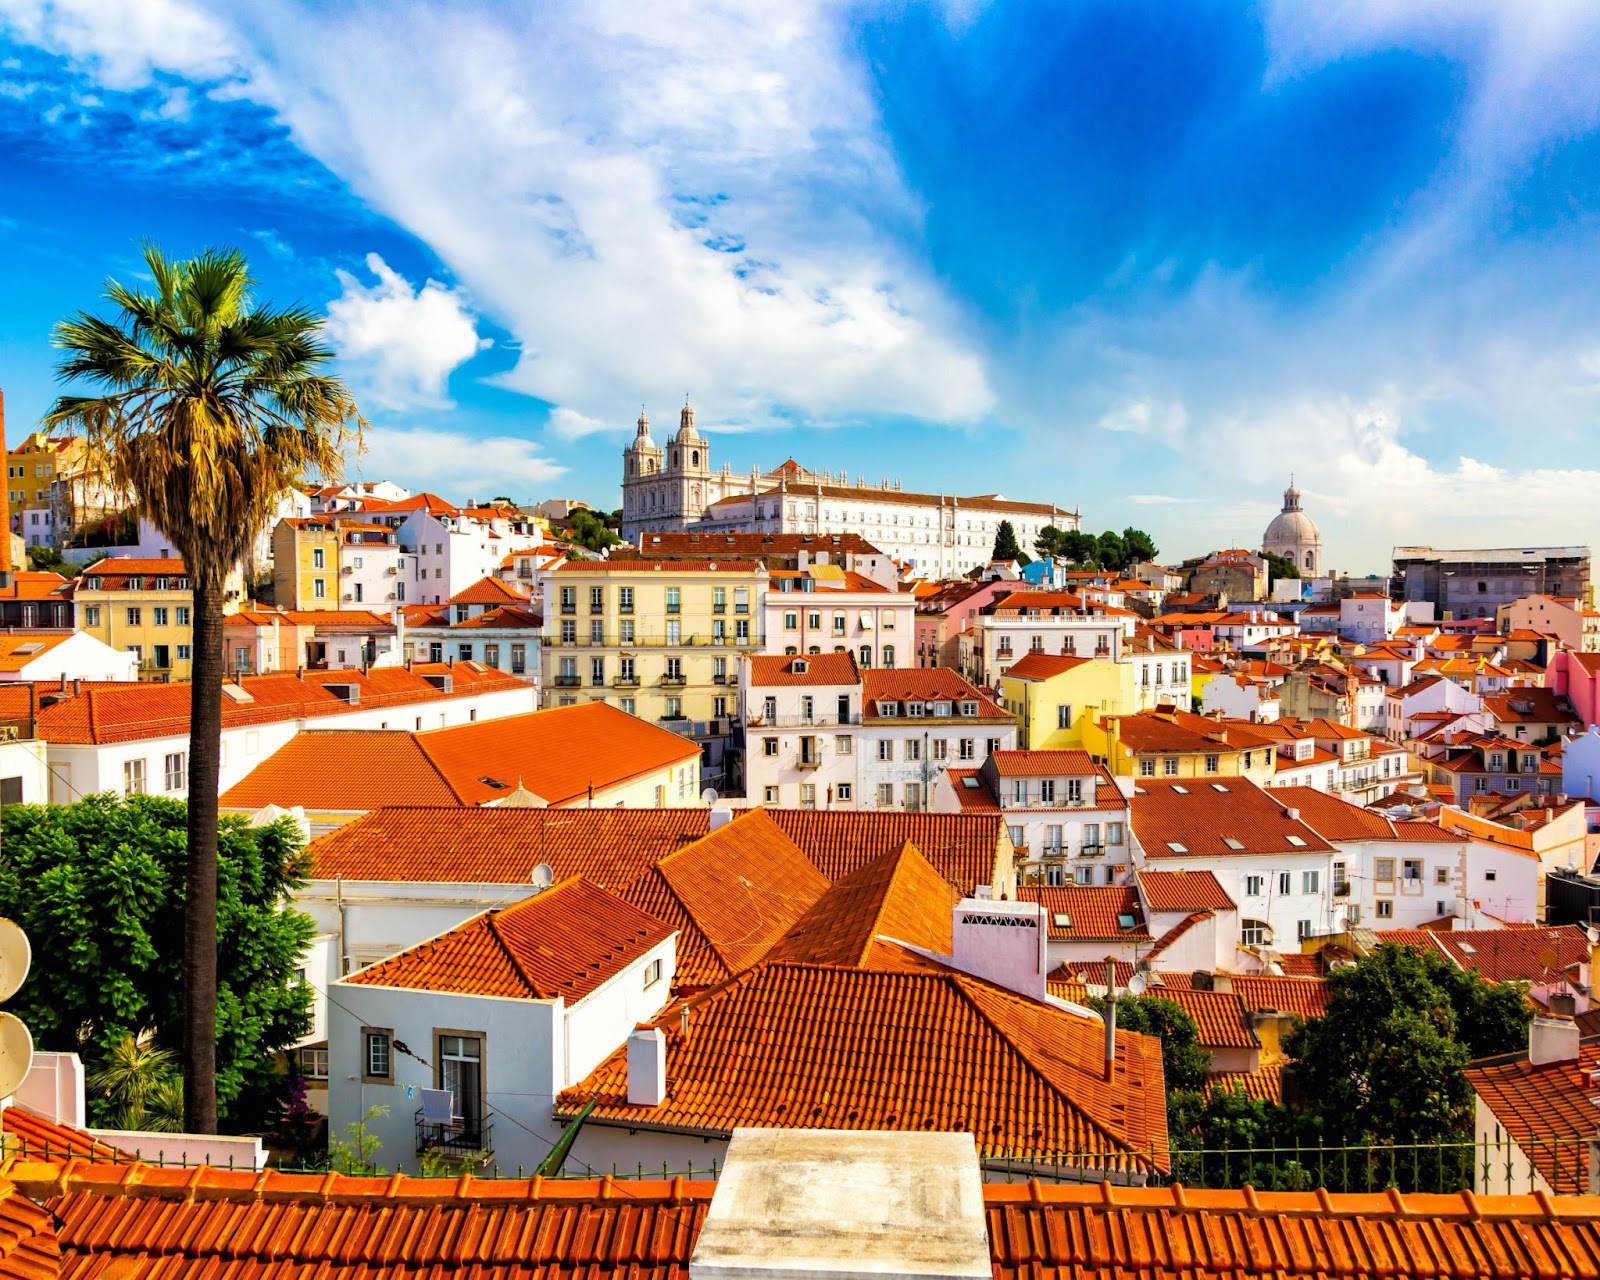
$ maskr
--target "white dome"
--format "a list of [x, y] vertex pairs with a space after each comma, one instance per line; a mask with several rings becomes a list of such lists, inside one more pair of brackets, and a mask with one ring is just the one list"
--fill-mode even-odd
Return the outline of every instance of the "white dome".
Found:
[[1267, 528], [1263, 541], [1267, 548], [1279, 543], [1312, 543], [1321, 541], [1319, 530], [1310, 517], [1300, 510], [1282, 512], [1273, 519]]

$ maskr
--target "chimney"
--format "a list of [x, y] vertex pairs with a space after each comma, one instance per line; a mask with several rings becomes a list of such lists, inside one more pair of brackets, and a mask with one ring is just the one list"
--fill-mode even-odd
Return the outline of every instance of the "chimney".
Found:
[[714, 832], [733, 820], [733, 811], [731, 806], [723, 803], [713, 804], [710, 810], [708, 832]]
[[627, 1100], [630, 1105], [660, 1106], [666, 1099], [666, 1044], [664, 1032], [641, 1022], [627, 1040]]
[[958, 969], [1025, 996], [1042, 1000], [1046, 994], [1047, 919], [1044, 907], [1035, 903], [1003, 900], [967, 898], [953, 907], [953, 959]]
[[1290, 821], [1298, 821], [1300, 818], [1300, 809], [1293, 807], [1286, 807], [1284, 810], [1284, 817]]
[[1109, 955], [1106, 959], [1106, 1010], [1103, 1020], [1105, 1036], [1104, 1065], [1104, 1078], [1108, 1083], [1113, 1077], [1115, 1058], [1115, 1041], [1117, 1014], [1117, 1002], [1115, 979], [1115, 970], [1116, 958]]
[[1578, 1060], [1581, 1034], [1578, 1025], [1570, 1018], [1536, 1015], [1530, 1024], [1528, 1060], [1532, 1067]]
[[1549, 995], [1547, 999], [1547, 1006], [1552, 1016], [1569, 1018], [1574, 1016], [1576, 1012], [1576, 999], [1574, 994], [1570, 992], [1557, 992]]
[[1214, 975], [1208, 970], [1194, 970], [1191, 975], [1191, 988], [1198, 991], [1212, 991], [1214, 984]]
[[1231, 973], [1217, 972], [1211, 975], [1211, 991], [1222, 993], [1232, 993]]

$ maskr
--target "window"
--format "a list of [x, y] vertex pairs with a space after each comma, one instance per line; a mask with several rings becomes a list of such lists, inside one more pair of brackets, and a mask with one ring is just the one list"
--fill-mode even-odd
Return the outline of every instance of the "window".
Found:
[[313, 598], [320, 599], [326, 598], [326, 587], [325, 580], [321, 578], [317, 578], [313, 580]]
[[312, 550], [312, 567], [316, 569], [321, 569], [325, 568], [325, 550], [319, 547]]
[[144, 794], [147, 790], [146, 781], [146, 762], [142, 759], [124, 761], [124, 795]]
[[460, 1139], [477, 1144], [483, 1116], [482, 1081], [483, 1044], [481, 1037], [455, 1034], [439, 1034], [438, 1039], [438, 1086], [452, 1095], [452, 1114], [460, 1126]]
[[85, 610], [85, 626], [89, 628], [97, 627], [100, 625], [101, 611], [99, 606], [88, 606]]
[[844, 635], [846, 632], [846, 615], [842, 612], [835, 612], [832, 617], [832, 633], [835, 635]]
[[919, 782], [909, 782], [905, 784], [904, 806], [909, 811], [919, 811], [922, 807], [922, 788]]
[[1450, 877], [1449, 867], [1441, 866], [1435, 869], [1435, 885], [1448, 885]]
[[636, 699], [632, 697], [625, 697], [620, 700], [620, 707], [623, 712], [629, 715], [636, 715]]
[[1302, 873], [1302, 893], [1311, 894], [1319, 892], [1320, 888], [1320, 873], [1316, 870], [1310, 870]]
[[681, 697], [672, 696], [665, 699], [665, 706], [664, 719], [682, 719], [682, 701]]
[[1085, 851], [1097, 850], [1101, 849], [1100, 832], [1100, 823], [1085, 823], [1083, 829], [1083, 847]]
[[1405, 881], [1420, 883], [1423, 877], [1423, 862], [1419, 859], [1404, 859], [1402, 863], [1402, 876]]
[[300, 1050], [300, 1061], [301, 1071], [305, 1078], [315, 1080], [328, 1080], [328, 1064], [329, 1050], [325, 1047], [305, 1047]]
[[1393, 914], [1393, 901], [1389, 899], [1381, 899], [1376, 904], [1376, 915], [1380, 918], [1392, 918]]
[[1057, 706], [1057, 729], [1070, 729], [1072, 724], [1072, 708], [1070, 704], [1063, 704]]
[[663, 961], [659, 958], [651, 961], [644, 969], [643, 982], [646, 989], [650, 988], [661, 980], [663, 971]]
[[169, 621], [169, 609], [166, 607], [155, 607], [153, 610], [153, 624], [157, 626], [167, 626]]
[[1374, 858], [1374, 879], [1379, 882], [1393, 882], [1395, 875], [1395, 858]]
[[1155, 777], [1155, 760], [1152, 758], [1141, 758], [1139, 761], [1139, 773], [1140, 777], [1151, 778]]
[[776, 737], [763, 737], [763, 755], [770, 758], [779, 756], [779, 739]]
[[894, 757], [894, 744], [892, 740], [880, 740], [877, 745], [877, 759], [880, 761], [893, 761]]
[[1279, 872], [1277, 879], [1277, 891], [1279, 895], [1289, 895], [1292, 891], [1292, 873], [1288, 872]]
[[363, 1048], [362, 1057], [362, 1082], [367, 1083], [392, 1083], [392, 1030], [362, 1027], [361, 1034]]
[[1210, 754], [1205, 757], [1205, 772], [1209, 774], [1216, 774], [1220, 772], [1220, 756], [1215, 754]]
[[975, 740], [971, 738], [961, 738], [958, 745], [958, 757], [962, 760], [969, 761], [975, 759]]
[[599, 586], [591, 586], [590, 591], [590, 613], [602, 613], [604, 607], [603, 588]]
[[1264, 946], [1269, 939], [1271, 931], [1269, 926], [1266, 922], [1256, 919], [1246, 919], [1241, 922], [1240, 940], [1242, 944], [1248, 946]]
[[1308, 920], [1299, 920], [1297, 923], [1297, 939], [1303, 941], [1312, 936], [1312, 922]]
[[1244, 878], [1245, 894], [1252, 897], [1258, 897], [1262, 895], [1264, 884], [1264, 877], [1260, 875], [1248, 875]]
[[798, 613], [794, 611], [786, 611], [783, 616], [783, 625], [784, 629], [790, 631], [797, 630], [799, 624], [798, 617]]
[[1120, 822], [1111, 822], [1106, 824], [1106, 840], [1109, 845], [1122, 845], [1124, 841], [1124, 825]]
[[1055, 780], [1047, 778], [1040, 781], [1040, 800], [1045, 803], [1053, 803], [1055, 799]]
[[922, 741], [915, 739], [911, 739], [905, 742], [905, 760], [913, 762], [920, 761], [922, 757]]
[[138, 607], [128, 607], [126, 610], [126, 620], [128, 626], [138, 626], [142, 625], [142, 609]]
[[564, 614], [574, 613], [576, 609], [576, 586], [562, 586], [560, 590], [560, 611]]
[[605, 660], [601, 657], [593, 657], [591, 661], [591, 686], [603, 686], [605, 682]]
[[894, 788], [892, 783], [880, 783], [877, 788], [877, 802], [879, 807], [888, 808], [894, 806]]
[[1177, 757], [1163, 757], [1163, 774], [1168, 777], [1177, 776], [1179, 763]]
[[632, 587], [624, 586], [619, 589], [619, 611], [626, 613], [632, 613], [634, 606], [634, 591]]
[[848, 783], [841, 783], [836, 786], [835, 793], [836, 797], [839, 801], [848, 802], [852, 800], [852, 784]]
[[677, 618], [669, 618], [666, 623], [666, 643], [670, 645], [677, 645], [681, 643], [681, 621]]
[[179, 752], [166, 754], [164, 764], [164, 782], [166, 792], [180, 792], [186, 790], [186, 753]]
[[948, 740], [940, 738], [931, 740], [932, 752], [932, 759], [940, 761], [947, 759], [948, 751]]
[[1494, 870], [1486, 870], [1484, 874], [1485, 881], [1492, 882], [1497, 880], [1497, 872]]

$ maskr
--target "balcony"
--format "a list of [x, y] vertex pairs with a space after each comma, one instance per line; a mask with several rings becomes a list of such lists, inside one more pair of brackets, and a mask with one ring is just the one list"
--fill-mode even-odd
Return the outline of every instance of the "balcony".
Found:
[[819, 768], [822, 762], [819, 754], [814, 754], [810, 756], [803, 756], [797, 761], [798, 768], [805, 770], [810, 770]]
[[660, 684], [664, 687], [682, 687], [686, 685], [687, 681], [685, 676], [681, 674], [673, 674], [669, 673], [662, 676]]
[[729, 677], [725, 674], [717, 674], [712, 677], [713, 684], [720, 685], [726, 685], [729, 681]]
[[418, 1155], [431, 1152], [443, 1156], [469, 1159], [492, 1153], [492, 1113], [486, 1111], [480, 1121], [457, 1117], [447, 1124], [429, 1123], [424, 1119], [422, 1107], [415, 1112], [416, 1150]]
[[1332, 892], [1335, 897], [1347, 897], [1350, 893], [1350, 886], [1348, 882], [1335, 881], [1332, 888]]
[[857, 712], [844, 717], [821, 715], [808, 717], [801, 715], [782, 715], [768, 716], [763, 712], [753, 712], [747, 716], [747, 725], [778, 728], [833, 727], [844, 725], [860, 725], [862, 716]]
[[1106, 852], [1106, 847], [1101, 844], [1090, 845], [1086, 844], [1079, 849], [1079, 856], [1092, 858], [1104, 856]]
[[612, 683], [614, 687], [623, 688], [636, 688], [640, 686], [640, 681], [637, 675], [620, 675], [613, 678]]
[[576, 688], [581, 686], [581, 677], [576, 674], [557, 674], [553, 679], [554, 686], [560, 688]]

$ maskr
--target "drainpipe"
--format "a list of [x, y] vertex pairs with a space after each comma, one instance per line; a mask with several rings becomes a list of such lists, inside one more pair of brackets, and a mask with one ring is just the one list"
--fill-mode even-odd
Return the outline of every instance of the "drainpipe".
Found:
[[347, 907], [344, 901], [342, 891], [342, 873], [336, 877], [335, 888], [335, 902], [339, 923], [338, 927], [339, 971], [341, 977], [348, 973], [346, 948], [347, 928]]

